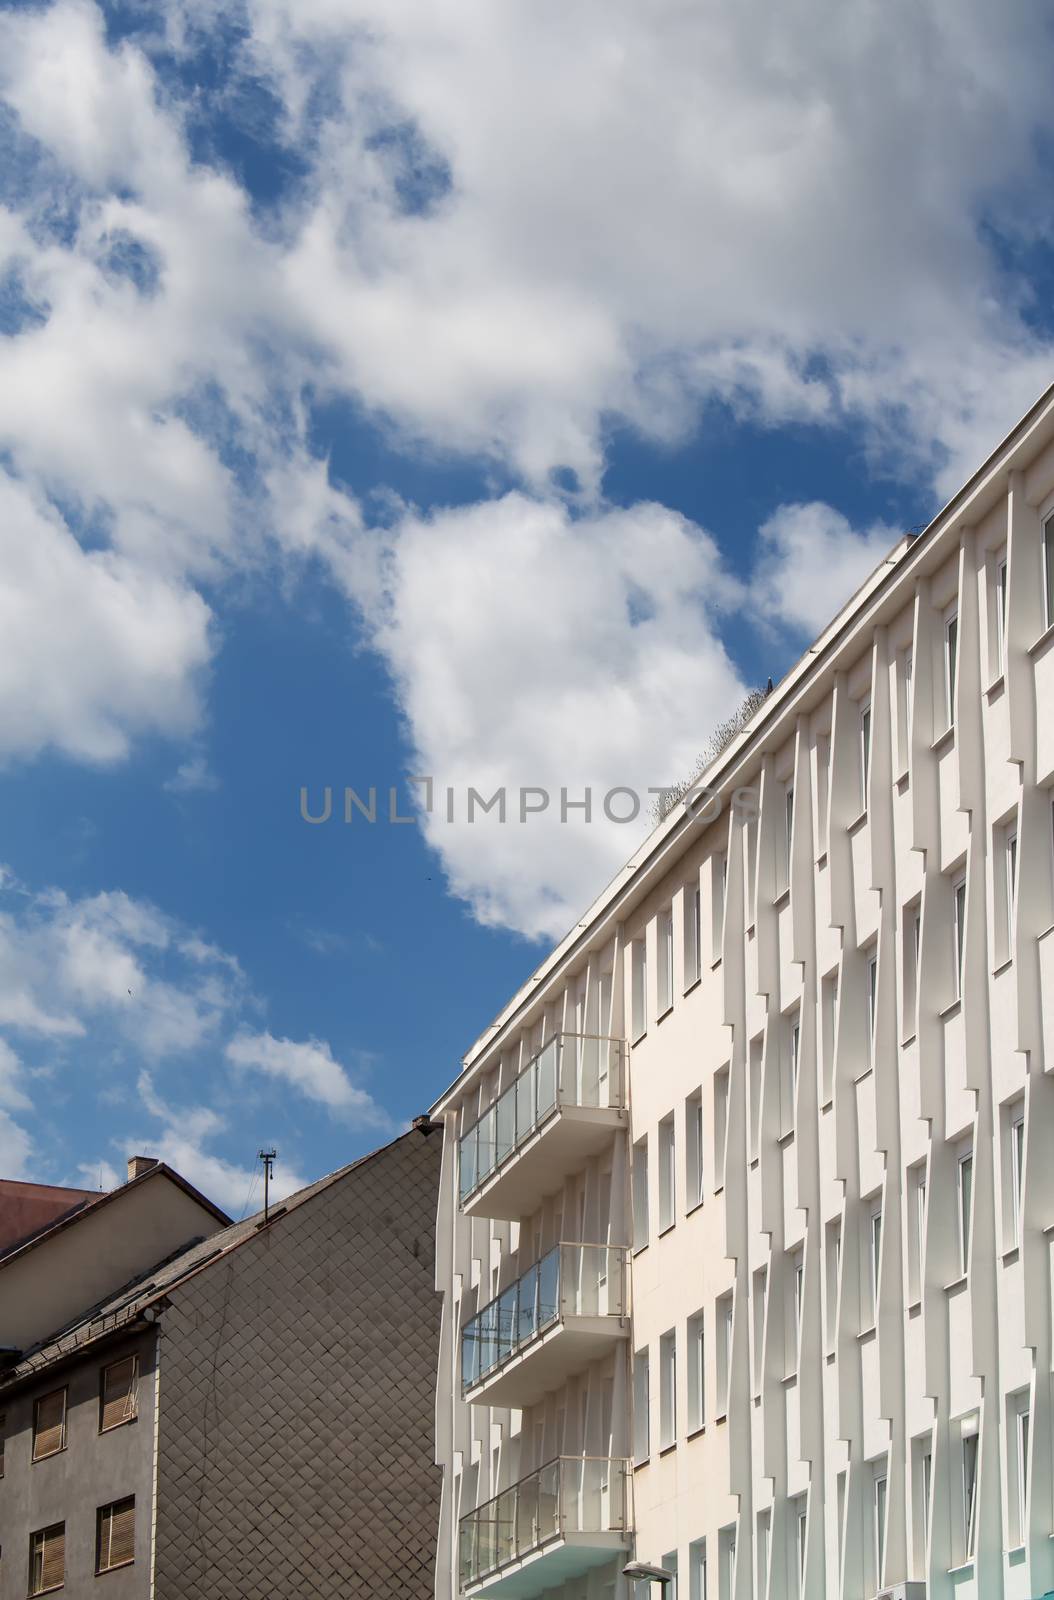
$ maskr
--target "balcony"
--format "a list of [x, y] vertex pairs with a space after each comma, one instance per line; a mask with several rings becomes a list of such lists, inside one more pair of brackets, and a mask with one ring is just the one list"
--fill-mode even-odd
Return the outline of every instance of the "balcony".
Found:
[[631, 1522], [629, 1504], [631, 1473], [624, 1459], [558, 1457], [460, 1520], [459, 1565], [461, 1593], [469, 1600], [494, 1594], [526, 1600], [620, 1557], [629, 1546]]
[[462, 1389], [465, 1400], [490, 1405], [528, 1407], [614, 1348], [614, 1341], [626, 1337], [625, 1312], [626, 1248], [622, 1247], [566, 1243], [558, 1244], [462, 1328]]
[[542, 1199], [559, 1189], [567, 1178], [609, 1143], [616, 1129], [626, 1123], [623, 1042], [608, 1037], [561, 1034], [554, 1035], [489, 1109], [462, 1136], [459, 1149], [460, 1203], [465, 1214], [513, 1221], [537, 1209]]

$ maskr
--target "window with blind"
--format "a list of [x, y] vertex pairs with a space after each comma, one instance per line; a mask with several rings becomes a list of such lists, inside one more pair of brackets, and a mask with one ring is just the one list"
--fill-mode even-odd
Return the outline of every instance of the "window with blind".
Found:
[[39, 1461], [64, 1449], [66, 1445], [66, 1419], [67, 1391], [65, 1387], [38, 1398], [34, 1405], [33, 1461]]
[[106, 1431], [136, 1418], [138, 1414], [138, 1357], [133, 1355], [103, 1368], [100, 1379], [100, 1415], [99, 1432]]
[[32, 1533], [30, 1541], [30, 1562], [29, 1595], [38, 1595], [60, 1587], [64, 1584], [65, 1552], [65, 1523], [58, 1523]]
[[97, 1551], [96, 1570], [101, 1573], [131, 1563], [134, 1559], [135, 1527], [135, 1500], [133, 1495], [117, 1502], [99, 1508], [97, 1515]]

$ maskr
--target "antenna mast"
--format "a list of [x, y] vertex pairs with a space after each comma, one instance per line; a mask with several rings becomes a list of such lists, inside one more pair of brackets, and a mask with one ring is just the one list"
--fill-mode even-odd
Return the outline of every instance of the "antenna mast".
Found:
[[258, 1158], [263, 1162], [264, 1170], [264, 1222], [267, 1222], [269, 1214], [269, 1190], [272, 1167], [278, 1153], [274, 1147], [269, 1149], [259, 1149]]

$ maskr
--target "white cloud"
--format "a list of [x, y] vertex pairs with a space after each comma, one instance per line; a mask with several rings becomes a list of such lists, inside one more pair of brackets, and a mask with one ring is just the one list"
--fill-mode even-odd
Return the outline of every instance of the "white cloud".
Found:
[[779, 620], [800, 634], [816, 637], [876, 566], [885, 559], [902, 535], [902, 531], [880, 523], [864, 531], [855, 531], [846, 517], [832, 506], [819, 502], [781, 505], [761, 526], [754, 595], [762, 620]]
[[200, 754], [196, 754], [180, 764], [173, 776], [164, 783], [163, 787], [168, 792], [176, 794], [184, 794], [215, 791], [219, 786], [219, 781], [209, 768], [206, 758]]
[[6, 1111], [0, 1109], [0, 1172], [6, 1179], [21, 1179], [29, 1176], [33, 1144], [29, 1135], [23, 1127], [13, 1121]]
[[226, 1059], [238, 1069], [261, 1072], [266, 1076], [288, 1084], [306, 1097], [339, 1112], [356, 1126], [368, 1129], [391, 1128], [391, 1119], [366, 1091], [354, 1085], [343, 1066], [333, 1057], [330, 1045], [323, 1040], [296, 1041], [264, 1033], [239, 1033], [225, 1047]]

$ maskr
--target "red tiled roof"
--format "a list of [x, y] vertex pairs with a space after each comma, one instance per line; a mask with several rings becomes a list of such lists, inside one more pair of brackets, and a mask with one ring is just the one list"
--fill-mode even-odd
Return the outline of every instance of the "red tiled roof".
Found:
[[0, 1254], [23, 1242], [36, 1233], [99, 1197], [100, 1192], [0, 1179]]

